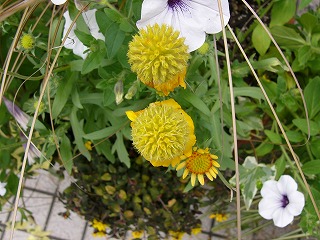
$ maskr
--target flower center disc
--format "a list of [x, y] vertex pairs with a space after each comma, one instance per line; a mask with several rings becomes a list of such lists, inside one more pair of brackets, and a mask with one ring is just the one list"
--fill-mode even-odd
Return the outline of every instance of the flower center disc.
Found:
[[287, 196], [285, 195], [283, 195], [281, 202], [282, 203], [282, 207], [284, 208], [289, 204], [289, 200]]
[[197, 152], [193, 152], [193, 153], [187, 160], [186, 167], [191, 173], [198, 174], [203, 174], [209, 171], [209, 170], [212, 166], [212, 159], [210, 156], [210, 154], [202, 154]]

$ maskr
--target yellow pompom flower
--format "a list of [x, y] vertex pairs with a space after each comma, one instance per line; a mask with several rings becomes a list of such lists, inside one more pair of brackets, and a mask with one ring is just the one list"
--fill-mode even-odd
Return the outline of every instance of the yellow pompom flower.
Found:
[[190, 156], [192, 152], [192, 148], [196, 141], [196, 138], [194, 134], [194, 125], [192, 119], [186, 112], [182, 110], [180, 105], [173, 99], [152, 103], [145, 109], [137, 112], [127, 111], [126, 113], [131, 122], [132, 129], [131, 133], [134, 146], [138, 151], [146, 160], [150, 161], [153, 166], [163, 166], [167, 167], [171, 164], [173, 166], [177, 165], [183, 158]]
[[138, 78], [144, 83], [162, 93], [166, 96], [178, 86], [187, 87], [184, 81], [186, 73], [187, 64], [189, 57], [188, 48], [184, 42], [184, 38], [179, 37], [180, 33], [174, 30], [171, 26], [154, 24], [156, 25], [145, 27], [139, 31], [139, 35], [134, 36], [133, 40], [129, 44], [128, 56], [132, 71], [137, 73]]
[[219, 164], [216, 160], [219, 158], [217, 156], [210, 153], [208, 148], [204, 149], [199, 149], [195, 147], [191, 156], [187, 158], [182, 162], [178, 165], [176, 169], [177, 171], [183, 168], [185, 168], [184, 172], [183, 173], [183, 180], [190, 172], [191, 176], [191, 182], [192, 186], [194, 186], [197, 178], [201, 185], [204, 185], [204, 174], [212, 181], [216, 177], [218, 173], [217, 168], [221, 166]]
[[19, 45], [22, 50], [29, 51], [33, 49], [35, 45], [35, 38], [32, 34], [28, 33], [24, 33], [21, 37], [19, 41]]

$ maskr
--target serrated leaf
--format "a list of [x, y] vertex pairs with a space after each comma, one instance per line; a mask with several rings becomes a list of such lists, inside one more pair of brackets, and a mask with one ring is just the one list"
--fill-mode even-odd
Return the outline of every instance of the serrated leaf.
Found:
[[270, 38], [264, 29], [259, 23], [254, 29], [252, 35], [252, 41], [253, 45], [258, 52], [259, 54], [263, 56], [266, 53], [270, 46], [271, 40]]

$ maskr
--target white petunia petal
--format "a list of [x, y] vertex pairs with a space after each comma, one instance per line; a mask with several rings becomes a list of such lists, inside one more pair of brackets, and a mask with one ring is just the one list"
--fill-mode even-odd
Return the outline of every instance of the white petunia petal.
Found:
[[77, 40], [74, 46], [73, 51], [74, 54], [79, 56], [83, 58], [84, 59], [86, 58], [88, 54], [87, 51], [85, 54], [84, 51], [85, 51], [89, 48], [87, 47], [78, 39]]
[[[181, 32], [180, 37], [185, 37], [185, 43], [189, 48], [189, 52], [196, 50], [204, 44], [206, 33], [216, 33], [222, 30], [217, 0], [212, 1], [202, 0], [182, 0], [181, 6], [171, 7], [168, 5], [168, 1], [160, 0], [144, 0], [142, 6], [141, 15], [141, 19], [137, 22], [137, 26], [139, 29], [144, 28], [149, 25], [160, 24], [158, 25], [166, 24], [171, 26], [176, 30]], [[228, 23], [230, 16], [228, 0], [221, 0], [224, 17], [224, 25]]]
[[274, 212], [278, 209], [281, 208], [281, 203], [279, 200], [275, 199], [265, 199], [265, 198], [260, 201], [258, 206], [259, 210], [259, 214], [264, 218], [268, 220], [272, 219], [273, 217]]
[[56, 5], [61, 5], [67, 2], [67, 0], [51, 0], [52, 3]]
[[305, 204], [305, 200], [304, 195], [300, 192], [296, 191], [292, 193], [289, 193], [288, 196], [289, 203], [286, 207], [286, 208], [293, 216], [297, 216], [300, 215], [303, 209]]
[[[76, 26], [76, 24], [74, 24], [64, 44], [64, 47], [68, 49], [73, 49], [76, 43], [76, 41], [79, 41], [74, 32], [74, 30]], [[72, 21], [69, 14], [69, 11], [67, 11], [63, 14], [65, 21], [64, 29], [63, 33], [63, 37], [67, 34], [68, 30], [70, 27], [72, 23]]]
[[278, 181], [277, 186], [279, 190], [282, 195], [288, 195], [288, 194], [296, 191], [298, 186], [294, 179], [291, 176], [287, 175], [282, 175]]
[[265, 182], [264, 182], [262, 187], [261, 192], [262, 197], [270, 197], [280, 199], [282, 199], [282, 196], [277, 186], [277, 181], [273, 180], [269, 180]]
[[[220, 17], [218, 3], [217, 1], [197, 0], [193, 0], [195, 1], [188, 1], [188, 5], [193, 9], [197, 10], [192, 12], [192, 17], [194, 21], [195, 22], [204, 26], [203, 30], [206, 32], [211, 34], [220, 32], [222, 30]], [[223, 0], [221, 1], [224, 23], [225, 27], [226, 26], [230, 18], [230, 16], [228, 0]], [[207, 14], [202, 14], [205, 12]]]
[[280, 227], [282, 228], [286, 226], [292, 222], [294, 217], [284, 208], [279, 208], [274, 212], [273, 216], [273, 219], [275, 226]]
[[167, 9], [168, 6], [167, 1], [159, 0], [144, 0], [142, 4], [141, 16], [141, 20], [140, 20], [136, 23], [139, 29], [144, 27], [149, 24], [143, 24], [143, 26], [140, 26], [141, 22], [149, 21], [152, 18], [157, 16]]

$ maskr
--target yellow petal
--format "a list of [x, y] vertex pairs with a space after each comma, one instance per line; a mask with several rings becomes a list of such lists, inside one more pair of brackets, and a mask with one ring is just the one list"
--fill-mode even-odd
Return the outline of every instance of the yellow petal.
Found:
[[186, 161], [185, 161], [181, 163], [177, 166], [176, 171], [177, 169], [177, 171], [181, 169], [186, 166]]
[[214, 161], [212, 161], [212, 164], [216, 167], [220, 167], [220, 164], [218, 162]]
[[205, 173], [208, 178], [212, 181], [213, 181], [213, 179], [212, 175], [208, 172]]
[[204, 179], [203, 174], [198, 174], [198, 179], [201, 185], [204, 185]]
[[132, 121], [135, 121], [137, 117], [136, 113], [132, 111], [126, 111], [126, 114], [128, 118]]
[[187, 169], [185, 169], [182, 177], [183, 177], [184, 180], [189, 173], [189, 170]]
[[215, 178], [216, 178], [216, 173], [212, 170], [214, 169], [210, 168], [209, 171], [211, 175]]
[[196, 176], [196, 174], [192, 173], [191, 176], [191, 185], [194, 186], [195, 186]]

